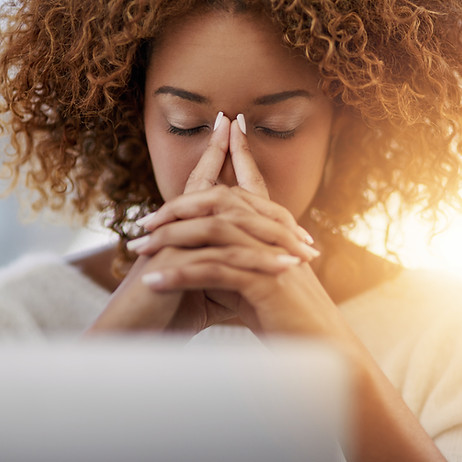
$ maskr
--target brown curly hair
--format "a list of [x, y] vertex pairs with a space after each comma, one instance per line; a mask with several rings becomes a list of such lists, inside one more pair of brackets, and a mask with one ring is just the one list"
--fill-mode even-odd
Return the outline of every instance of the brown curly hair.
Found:
[[137, 217], [159, 206], [162, 200], [155, 183], [146, 144], [142, 118], [144, 74], [155, 41], [173, 18], [206, 10], [224, 10], [234, 13], [264, 13], [278, 27], [285, 42], [305, 55], [319, 70], [323, 91], [346, 116], [342, 129], [331, 143], [328, 178], [320, 187], [311, 207], [311, 215], [331, 234], [341, 234], [372, 207], [380, 205], [386, 210], [390, 196], [399, 194], [403, 207], [420, 205], [422, 210], [431, 211], [434, 220], [442, 203], [460, 206], [461, 131], [462, 7], [460, 0], [56, 0], [15, 0], [4, 7], [0, 19], [2, 30], [0, 46], [0, 114], [9, 113], [7, 124], [12, 129], [11, 140], [15, 152], [7, 163], [13, 172], [13, 182], [22, 172], [27, 171], [27, 185], [41, 194], [35, 208], [47, 205], [60, 209], [68, 205], [84, 216], [95, 207], [109, 217], [108, 225], [126, 240], [134, 230], [128, 226]]

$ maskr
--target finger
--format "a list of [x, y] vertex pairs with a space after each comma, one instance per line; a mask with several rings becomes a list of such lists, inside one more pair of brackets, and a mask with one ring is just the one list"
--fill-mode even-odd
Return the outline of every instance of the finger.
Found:
[[248, 210], [252, 210], [252, 206], [237, 195], [231, 193], [230, 188], [222, 185], [218, 185], [211, 189], [199, 191], [176, 197], [165, 204], [157, 211], [142, 218], [136, 222], [148, 231], [152, 231], [168, 223], [180, 220], [184, 220], [218, 214], [233, 208]]
[[[144, 227], [146, 231], [154, 231], [160, 227], [172, 222], [213, 215], [220, 215], [227, 216], [231, 213], [231, 218], [242, 221], [243, 217], [249, 217], [249, 213], [258, 214], [265, 218], [281, 224], [286, 228], [284, 232], [290, 231], [301, 241], [309, 245], [313, 244], [313, 240], [307, 231], [301, 228], [288, 210], [277, 204], [248, 192], [239, 187], [230, 188], [223, 186], [217, 186], [208, 190], [180, 196], [163, 205], [158, 211], [145, 217], [137, 222]], [[277, 241], [281, 246], [286, 247], [283, 242]]]
[[252, 154], [250, 150], [245, 132], [245, 120], [243, 114], [238, 115], [239, 120], [234, 120], [231, 124], [230, 140], [229, 144], [230, 154], [238, 185], [242, 188], [257, 195], [265, 198], [269, 198], [269, 194], [264, 180], [255, 162]]
[[128, 242], [127, 246], [128, 250], [133, 251], [141, 255], [153, 255], [163, 248], [168, 247], [196, 248], [207, 246], [226, 246], [236, 244], [249, 247], [261, 247], [265, 244], [249, 234], [223, 219], [212, 216], [208, 217], [195, 218], [188, 220], [182, 220], [162, 226], [150, 234]]
[[[264, 273], [276, 274], [290, 267], [301, 263], [301, 258], [283, 253], [283, 249], [275, 249], [269, 248], [265, 250], [234, 245], [223, 248], [209, 247], [196, 249], [192, 250], [176, 249], [175, 252], [179, 256], [173, 260], [171, 259], [157, 264], [155, 272], [178, 268], [182, 268], [188, 265], [202, 263], [219, 263], [236, 268]], [[149, 280], [148, 276], [145, 280]]]
[[264, 244], [285, 249], [287, 253], [298, 257], [304, 261], [310, 262], [319, 255], [318, 251], [307, 244], [292, 233], [288, 232], [286, 227], [281, 224], [262, 216], [240, 210], [233, 210], [218, 217], [214, 216], [192, 219], [188, 221], [179, 221], [167, 224], [148, 235], [128, 243], [127, 248], [141, 255], [153, 255], [163, 247], [169, 246], [180, 247], [199, 247], [207, 245], [222, 246], [235, 244], [260, 247]]
[[[236, 317], [236, 314], [233, 310], [206, 297], [204, 291], [190, 291], [188, 295], [196, 299], [195, 303], [204, 306], [205, 313], [199, 318], [198, 328], [192, 330], [197, 332], [213, 325]], [[183, 331], [187, 330], [191, 331], [191, 311], [190, 300], [188, 299], [181, 304], [167, 327], [168, 331]]]
[[205, 150], [196, 166], [190, 174], [185, 186], [184, 193], [207, 189], [215, 185], [221, 170], [229, 148], [229, 136], [230, 120], [220, 112], [217, 117], [215, 124], [215, 128], [211, 136], [207, 149]]
[[[314, 242], [307, 232], [298, 226], [291, 214], [284, 208], [267, 200], [244, 191], [238, 187], [231, 190], [223, 186], [217, 186], [209, 190], [180, 196], [167, 203], [153, 216], [145, 217], [149, 220], [144, 223], [145, 230], [152, 232], [177, 221], [190, 220], [210, 216], [218, 216], [224, 220], [234, 224], [261, 241], [287, 249], [289, 253], [299, 256], [309, 262], [319, 254], [309, 246]], [[148, 239], [140, 238], [145, 240], [133, 241], [128, 246], [129, 250], [137, 250], [138, 244], [148, 243]], [[259, 214], [261, 210], [265, 215]]]
[[305, 232], [301, 232], [301, 228], [296, 223], [291, 233], [285, 225], [275, 220], [251, 211], [241, 209], [239, 210], [231, 210], [222, 214], [223, 219], [249, 234], [258, 240], [270, 245], [284, 248], [290, 254], [298, 256], [305, 261], [310, 262], [319, 256], [319, 251], [312, 247], [309, 241], [310, 236]]
[[178, 268], [167, 268], [157, 272], [155, 280], [142, 282], [156, 293], [168, 293], [172, 291], [201, 289], [209, 291], [214, 289], [236, 292], [242, 296], [244, 303], [240, 303], [236, 309], [236, 313], [250, 328], [254, 327], [249, 323], [255, 324], [264, 332], [275, 332], [297, 334], [331, 335], [338, 332], [339, 327], [344, 329], [344, 322], [338, 309], [326, 293], [309, 266], [305, 264], [293, 266], [275, 275], [241, 269], [214, 262], [200, 262]]
[[[180, 268], [169, 268], [159, 271], [144, 279], [143, 283], [156, 293], [168, 293], [180, 290], [193, 290], [197, 289], [206, 290], [221, 290], [239, 293], [245, 298], [236, 308], [235, 314], [240, 318], [254, 331], [261, 331], [262, 327], [259, 314], [254, 308], [252, 301], [256, 287], [260, 288], [257, 292], [268, 292], [268, 287], [274, 287], [277, 276], [245, 270], [214, 262], [204, 262], [184, 266]], [[269, 305], [276, 305], [276, 318], [279, 310], [284, 317], [287, 307], [281, 297], [277, 297], [276, 302]], [[270, 318], [274, 318], [273, 314], [269, 314]]]
[[247, 285], [247, 281], [251, 279], [255, 272], [247, 271], [217, 262], [197, 262], [175, 268], [171, 267], [160, 270], [143, 276], [142, 282], [151, 289], [158, 292], [183, 290], [200, 289], [240, 290], [243, 286]]
[[314, 243], [314, 240], [308, 231], [307, 231], [299, 225], [291, 213], [284, 207], [276, 203], [251, 193], [239, 187], [232, 187], [232, 192], [237, 195], [249, 204], [258, 213], [270, 219], [278, 222], [282, 224], [292, 231], [299, 239], [310, 245]]

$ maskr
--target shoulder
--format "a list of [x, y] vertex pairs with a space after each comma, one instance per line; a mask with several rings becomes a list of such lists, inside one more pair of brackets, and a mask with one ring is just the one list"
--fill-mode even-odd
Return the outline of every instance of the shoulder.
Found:
[[405, 269], [393, 278], [339, 305], [347, 322], [371, 352], [381, 362], [392, 362], [400, 355], [402, 360], [414, 352], [421, 351], [423, 346], [431, 344], [432, 351], [436, 351], [449, 343], [457, 341], [462, 333], [462, 299], [461, 295], [462, 279], [455, 275], [438, 271]]
[[371, 353], [430, 435], [434, 438], [462, 425], [462, 277], [438, 271], [422, 270], [403, 270], [398, 276], [344, 303], [340, 307], [347, 321]]
[[392, 279], [388, 280], [365, 292], [340, 304], [340, 308], [347, 318], [362, 320], [366, 323], [368, 319], [377, 319], [377, 316], [387, 319], [394, 324], [400, 320], [411, 321], [418, 324], [423, 320], [450, 319], [462, 319], [462, 299], [461, 295], [462, 283], [462, 277], [449, 273], [430, 270], [416, 270], [404, 269]]

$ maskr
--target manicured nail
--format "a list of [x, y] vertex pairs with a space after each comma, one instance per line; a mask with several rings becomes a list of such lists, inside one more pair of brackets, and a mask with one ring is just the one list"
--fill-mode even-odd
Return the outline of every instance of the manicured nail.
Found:
[[127, 249], [131, 251], [136, 251], [140, 249], [148, 243], [150, 239], [149, 235], [145, 236], [143, 236], [143, 237], [132, 240], [127, 243]]
[[293, 265], [298, 265], [301, 261], [302, 260], [298, 257], [296, 256], [281, 254], [283, 255], [277, 255], [277, 257], [276, 257], [278, 261], [284, 264]]
[[316, 258], [320, 256], [320, 252], [316, 249], [306, 244], [302, 244], [301, 247], [302, 250], [307, 256], [310, 260]]
[[219, 126], [223, 118], [223, 112], [219, 111], [215, 121], [213, 131], [217, 131], [216, 130]]
[[302, 238], [306, 243], [310, 245], [314, 244], [314, 240], [312, 237], [303, 227], [300, 226], [298, 227], [301, 234]]
[[136, 221], [136, 224], [141, 227], [150, 222], [151, 220], [157, 213], [156, 211], [153, 212], [141, 218]]
[[246, 135], [246, 125], [245, 118], [243, 114], [238, 114], [236, 118], [240, 129], [243, 134]]
[[163, 282], [164, 278], [163, 274], [160, 272], [154, 272], [152, 273], [148, 273], [142, 276], [142, 283], [149, 286], [153, 286]]

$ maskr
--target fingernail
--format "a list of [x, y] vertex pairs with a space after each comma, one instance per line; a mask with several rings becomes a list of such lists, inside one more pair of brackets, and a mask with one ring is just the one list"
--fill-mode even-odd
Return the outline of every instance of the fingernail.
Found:
[[155, 211], [139, 219], [135, 222], [139, 227], [143, 226], [149, 222], [157, 213], [157, 211]]
[[150, 237], [149, 235], [139, 238], [135, 239], [128, 242], [126, 246], [128, 250], [133, 251], [134, 251], [138, 250], [144, 246], [149, 242]]
[[277, 255], [277, 257], [276, 257], [279, 262], [290, 265], [298, 265], [301, 261], [300, 257], [289, 255], [282, 254], [284, 255]]
[[164, 278], [163, 274], [160, 272], [155, 272], [151, 273], [148, 273], [142, 276], [142, 283], [146, 285], [151, 286], [156, 285], [162, 282], [163, 282]]
[[214, 125], [213, 131], [215, 131], [219, 126], [223, 118], [223, 112], [219, 111], [221, 112], [218, 112]]
[[302, 250], [307, 256], [310, 260], [316, 258], [320, 256], [320, 252], [316, 249], [306, 244], [302, 244], [301, 246]]
[[243, 114], [238, 114], [236, 118], [240, 129], [243, 134], [246, 135], [246, 125], [245, 118]]
[[303, 227], [300, 226], [298, 227], [301, 234], [302, 238], [306, 243], [310, 245], [314, 244], [314, 240], [312, 237]]

